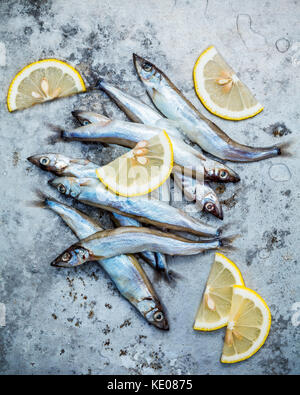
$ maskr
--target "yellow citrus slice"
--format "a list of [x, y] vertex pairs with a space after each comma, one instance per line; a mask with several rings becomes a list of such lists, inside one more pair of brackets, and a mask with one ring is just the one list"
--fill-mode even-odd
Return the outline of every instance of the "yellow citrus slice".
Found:
[[69, 96], [73, 94], [85, 91], [86, 87], [81, 76], [73, 67], [66, 63], [55, 59], [45, 59], [28, 65], [19, 72], [14, 78], [9, 87], [7, 99], [7, 107], [10, 112], [17, 110], [24, 109], [43, 102], [53, 100], [59, 97]]
[[137, 143], [136, 147], [107, 165], [97, 169], [96, 172], [99, 179], [111, 190], [118, 195], [127, 196], [133, 196], [144, 195], [154, 190], [164, 183], [170, 175], [173, 165], [173, 151], [172, 144], [168, 135], [164, 130], [149, 140], [144, 140]]
[[244, 285], [244, 282], [241, 273], [235, 264], [222, 254], [216, 252], [214, 261], [209, 275], [203, 297], [197, 312], [193, 329], [205, 331], [212, 331], [223, 327], [227, 324], [231, 306], [231, 302], [234, 285]]
[[257, 293], [250, 289], [242, 286], [234, 286], [233, 289], [232, 303], [225, 338], [221, 362], [226, 363], [235, 363], [247, 359], [257, 352], [263, 345], [269, 333], [271, 322], [271, 313], [266, 303]]
[[217, 51], [214, 46], [211, 46], [201, 54], [196, 63], [194, 69], [194, 81], [196, 93], [204, 106], [213, 114], [225, 119], [234, 120], [241, 120], [252, 117], [263, 110], [263, 106], [258, 102], [244, 83], [242, 83], [236, 74]]

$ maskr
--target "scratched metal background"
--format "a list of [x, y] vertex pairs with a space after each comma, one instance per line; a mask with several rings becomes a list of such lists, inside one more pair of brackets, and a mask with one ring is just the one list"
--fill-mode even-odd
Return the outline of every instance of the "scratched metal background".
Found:
[[[1, 118], [0, 161], [0, 301], [7, 306], [6, 327], [0, 328], [0, 373], [10, 373], [145, 374], [251, 374], [285, 374], [300, 373], [299, 304], [299, 177], [300, 163], [298, 158], [300, 37], [299, 32], [300, 1], [285, 0], [275, 1], [209, 0], [205, 1], [167, 0], [158, 2], [154, 0], [90, 0], [86, 3], [73, 0], [54, 1], [2, 0], [0, 6], [0, 114]], [[91, 83], [101, 74], [118, 86], [146, 100], [144, 90], [134, 71], [131, 58], [132, 51], [147, 57], [163, 69], [192, 102], [234, 138], [246, 144], [263, 145], [292, 141], [292, 157], [282, 157], [248, 165], [232, 165], [240, 173], [242, 180], [238, 185], [226, 185], [225, 190], [219, 189], [220, 198], [225, 201], [225, 224], [230, 224], [228, 233], [240, 233], [241, 237], [236, 243], [238, 249], [229, 255], [241, 269], [247, 285], [260, 293], [270, 306], [273, 318], [270, 335], [263, 349], [248, 361], [232, 366], [224, 366], [219, 362], [224, 334], [223, 330], [207, 334], [193, 331], [192, 326], [195, 313], [214, 255], [171, 259], [170, 266], [184, 277], [172, 288], [163, 281], [155, 281], [152, 271], [146, 268], [167, 310], [171, 329], [167, 334], [149, 326], [118, 294], [110, 281], [95, 263], [73, 270], [55, 270], [48, 263], [64, 248], [76, 239], [55, 215], [48, 211], [27, 207], [25, 202], [35, 198], [34, 188], [38, 187], [56, 196], [47, 184], [50, 175], [36, 169], [25, 160], [28, 155], [43, 152], [58, 152], [106, 163], [120, 152], [97, 145], [74, 143], [49, 143], [49, 123], [65, 126], [72, 126], [71, 111], [78, 108], [95, 110], [116, 117], [124, 116], [103, 94], [87, 94], [59, 101], [15, 114], [8, 114], [5, 104], [7, 89], [12, 78], [24, 65], [41, 58], [54, 57], [68, 61], [80, 70], [87, 82]], [[211, 44], [215, 45], [265, 106], [264, 112], [250, 120], [235, 123], [215, 118], [202, 107], [193, 90], [192, 68], [200, 52]], [[106, 216], [94, 210], [92, 214], [106, 222]]]

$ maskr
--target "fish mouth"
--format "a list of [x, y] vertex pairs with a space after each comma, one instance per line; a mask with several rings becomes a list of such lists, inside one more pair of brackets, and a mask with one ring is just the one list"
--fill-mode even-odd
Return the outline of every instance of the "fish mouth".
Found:
[[75, 117], [78, 121], [79, 116], [80, 118], [81, 111], [79, 110], [75, 110], [70, 113], [74, 116], [72, 117]]
[[235, 183], [240, 181], [241, 180], [240, 176], [236, 173], [235, 174], [235, 171], [233, 175], [230, 175], [230, 182], [231, 182]]
[[169, 324], [166, 318], [163, 321], [159, 322], [153, 322], [153, 325], [159, 329], [167, 331], [169, 331]]
[[40, 156], [34, 155], [33, 156], [27, 157], [27, 160], [33, 164], [39, 167], [40, 167], [40, 163], [39, 162]]
[[[206, 204], [204, 204], [203, 209], [206, 213], [210, 214], [221, 220], [223, 220], [223, 213], [222, 206], [217, 206], [215, 203], [213, 210], [209, 210], [206, 208]], [[211, 204], [213, 203], [209, 202], [207, 202]]]
[[55, 267], [62, 267], [59, 262], [54, 261], [50, 263], [50, 266]]
[[50, 179], [49, 181], [48, 179], [48, 184], [51, 186], [56, 188], [57, 184], [56, 186], [55, 179]]
[[221, 206], [220, 208], [218, 208], [215, 210], [214, 211], [212, 214], [216, 217], [221, 220], [223, 220], [223, 211]]
[[135, 67], [138, 74], [140, 74], [141, 68], [142, 70], [142, 65], [146, 60], [138, 55], [134, 53], [133, 54], [133, 62]]

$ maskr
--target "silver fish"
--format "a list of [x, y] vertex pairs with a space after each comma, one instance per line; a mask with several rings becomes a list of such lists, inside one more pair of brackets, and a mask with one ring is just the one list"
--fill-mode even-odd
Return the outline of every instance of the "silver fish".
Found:
[[[65, 176], [81, 178], [93, 178], [98, 180], [95, 170], [100, 166], [87, 160], [77, 159], [72, 159], [61, 154], [48, 153], [44, 154], [34, 155], [26, 158], [32, 163], [44, 170], [52, 172], [60, 176]], [[168, 279], [170, 278], [168, 269], [166, 259], [162, 254], [149, 252], [139, 253], [144, 260], [154, 268], [158, 270], [163, 271]], [[142, 226], [139, 221], [138, 221], [133, 218], [123, 216], [116, 213], [112, 213], [114, 221], [120, 226]], [[158, 190], [163, 187], [162, 185]]]
[[134, 218], [141, 222], [168, 229], [186, 231], [200, 236], [209, 237], [219, 236], [220, 230], [191, 217], [181, 210], [175, 208], [162, 201], [148, 199], [147, 196], [131, 197], [130, 198], [116, 195], [109, 191], [99, 180], [88, 178], [59, 177], [49, 182], [61, 193], [74, 198], [83, 203], [104, 209]]
[[196, 205], [199, 209], [211, 214], [215, 216], [220, 219], [223, 219], [223, 213], [222, 206], [216, 194], [212, 188], [206, 183], [199, 182], [195, 179], [191, 177], [176, 172], [173, 176], [176, 184], [183, 192], [185, 197], [190, 201], [195, 201]]
[[[168, 320], [161, 304], [146, 274], [134, 257], [129, 255], [119, 255], [114, 257], [97, 261], [107, 273], [115, 284], [121, 295], [131, 303], [142, 315], [148, 322], [160, 329], [169, 330]], [[39, 205], [50, 209], [59, 215], [75, 234], [79, 240], [88, 237], [96, 232], [104, 230], [95, 221], [80, 211], [66, 205], [58, 202], [50, 198], [46, 198]]]
[[153, 251], [171, 255], [193, 255], [201, 253], [206, 250], [213, 250], [221, 248], [230, 247], [231, 239], [225, 238], [221, 239], [217, 238], [208, 240], [193, 241], [177, 236], [157, 230], [141, 227], [122, 227], [115, 229], [98, 232], [90, 236], [71, 246], [56, 258], [51, 264], [52, 266], [69, 267], [74, 267], [96, 259], [102, 259], [126, 253], [135, 253], [143, 251]]
[[205, 151], [215, 156], [224, 160], [243, 162], [251, 162], [273, 157], [275, 157], [281, 154], [281, 150], [279, 146], [267, 147], [251, 147], [240, 144], [233, 140], [216, 125], [211, 121], [202, 115], [168, 78], [163, 72], [150, 62], [133, 53], [133, 60], [137, 72], [155, 106], [168, 118], [178, 122], [183, 129], [190, 140], [196, 143]]
[[[102, 121], [84, 126], [71, 130], [64, 130], [60, 133], [63, 139], [72, 140], [86, 141], [117, 144], [132, 148], [141, 140], [148, 140], [163, 130], [142, 124], [135, 123], [117, 120], [112, 120], [102, 115]], [[199, 179], [204, 175], [205, 179], [229, 182], [235, 182], [239, 180], [239, 176], [233, 170], [218, 162], [204, 159], [201, 154], [183, 141], [173, 136], [169, 136], [172, 143], [174, 155], [174, 163], [184, 169], [185, 174], [189, 174], [195, 176]]]
[[[166, 258], [163, 254], [159, 253], [154, 253], [150, 251], [143, 251], [145, 252], [140, 252], [139, 255], [149, 264], [154, 268], [157, 270], [163, 271], [166, 275], [168, 279], [169, 277], [169, 272], [167, 263]], [[112, 213], [112, 218], [114, 222], [117, 226], [142, 227], [142, 224], [138, 221], [133, 218], [126, 217], [122, 215], [116, 213]]]
[[27, 160], [44, 170], [52, 172], [59, 176], [66, 176], [82, 178], [84, 177], [89, 178], [94, 178], [98, 179], [95, 170], [100, 166], [90, 161], [83, 159], [76, 159], [70, 158], [62, 154], [54, 153], [45, 153], [31, 156], [27, 158]]
[[[206, 180], [221, 182], [236, 182], [240, 181], [240, 177], [235, 171], [221, 163], [206, 157], [201, 153], [193, 148], [182, 140], [182, 135], [178, 132], [178, 128], [173, 125], [171, 120], [164, 118], [154, 121], [155, 111], [145, 104], [141, 102], [135, 107], [137, 99], [133, 98], [133, 102], [129, 102], [131, 97], [125, 94], [121, 91], [114, 87], [114, 91], [118, 90], [118, 99], [126, 101], [126, 108], [131, 109], [126, 112], [136, 114], [138, 120], [141, 118], [147, 126], [151, 126], [157, 129], [165, 129], [170, 134], [174, 149], [174, 143], [178, 161], [178, 165], [188, 167], [193, 166], [197, 168], [203, 166], [204, 170], [204, 176]], [[109, 119], [99, 114], [83, 111], [74, 111], [72, 113], [81, 124], [86, 126], [89, 123], [101, 122], [102, 127], [105, 127], [106, 123]], [[78, 129], [74, 131], [62, 131], [62, 136], [67, 139], [81, 140], [81, 136], [83, 140], [89, 129]], [[128, 141], [128, 135], [122, 145], [133, 147]], [[127, 134], [129, 126], [133, 125], [126, 123], [121, 126], [126, 126]], [[92, 132], [85, 137], [90, 140]], [[142, 134], [138, 138], [143, 139]], [[141, 133], [143, 128], [139, 127]], [[121, 144], [120, 137], [118, 144]], [[149, 119], [153, 119], [153, 124]], [[192, 175], [197, 176], [196, 172]], [[117, 123], [118, 121], [112, 121]]]
[[[101, 79], [98, 82], [96, 87], [104, 91], [119, 107], [128, 117], [132, 121], [154, 127], [162, 128], [166, 129], [166, 132], [172, 136], [182, 139], [185, 135], [174, 121], [164, 118], [159, 112], [135, 97], [133, 97]], [[82, 117], [82, 114], [78, 113], [72, 113], [79, 121], [78, 117]], [[89, 114], [89, 121], [94, 122], [91, 114]], [[86, 119], [82, 122], [86, 122]]]
[[[60, 176], [83, 178], [91, 178], [98, 179], [96, 172], [96, 170], [100, 166], [87, 160], [79, 159], [72, 159], [61, 154], [53, 153], [44, 153], [26, 158], [32, 163], [44, 170], [52, 172]], [[179, 172], [178, 173], [174, 172], [174, 179], [179, 187], [190, 201], [196, 201], [199, 210], [202, 210], [214, 215], [221, 219], [223, 218], [221, 205], [215, 192], [211, 189], [207, 183], [204, 184], [193, 179]], [[162, 186], [151, 193], [151, 198], [158, 199], [168, 203], [170, 196], [169, 183], [167, 180]], [[132, 221], [137, 221], [133, 219]]]

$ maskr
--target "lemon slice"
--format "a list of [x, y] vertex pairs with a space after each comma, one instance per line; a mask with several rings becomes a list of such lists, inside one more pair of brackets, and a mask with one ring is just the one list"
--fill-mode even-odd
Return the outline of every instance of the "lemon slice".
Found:
[[240, 272], [236, 265], [222, 254], [216, 252], [214, 261], [209, 275], [203, 297], [197, 312], [193, 329], [205, 331], [212, 331], [223, 327], [227, 324], [231, 306], [231, 302], [234, 285], [244, 285], [244, 281]]
[[266, 303], [257, 293], [250, 289], [242, 286], [234, 286], [233, 289], [232, 304], [227, 328], [225, 338], [221, 362], [226, 363], [235, 363], [249, 358], [261, 348], [267, 337], [270, 329], [271, 321], [271, 316], [270, 311]]
[[135, 196], [147, 194], [154, 190], [164, 183], [171, 173], [173, 165], [173, 151], [172, 144], [168, 135], [164, 130], [149, 140], [144, 140], [137, 143], [136, 147], [127, 153], [107, 165], [97, 169], [96, 172], [100, 180], [111, 190], [118, 195], [127, 196]]
[[86, 87], [81, 76], [73, 67], [66, 63], [55, 59], [45, 59], [31, 64], [22, 69], [14, 78], [10, 85], [7, 98], [7, 107], [10, 112], [17, 110], [24, 109], [43, 102], [53, 100], [59, 97], [65, 97], [76, 93], [85, 91]]
[[204, 106], [213, 114], [225, 119], [234, 120], [241, 120], [252, 117], [262, 111], [263, 107], [255, 98], [250, 91], [240, 80], [236, 74], [216, 50], [214, 46], [211, 46], [202, 53], [195, 64], [194, 71], [194, 81], [196, 93]]

